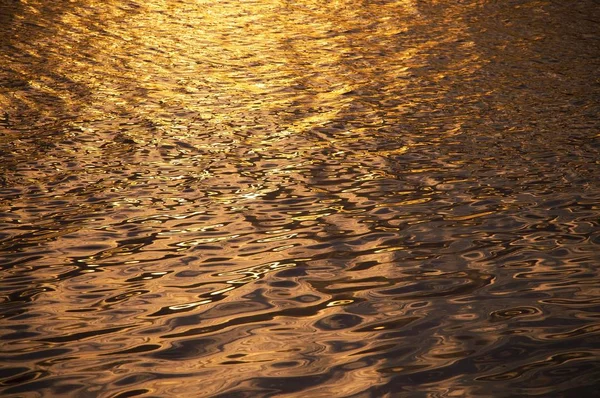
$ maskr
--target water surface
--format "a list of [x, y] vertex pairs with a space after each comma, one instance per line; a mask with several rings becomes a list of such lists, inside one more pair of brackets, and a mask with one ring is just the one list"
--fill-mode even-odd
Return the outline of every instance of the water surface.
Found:
[[597, 1], [434, 1], [138, 0], [4, 1], [0, 5], [0, 345], [0, 395], [18, 397], [208, 397], [305, 396], [309, 397], [592, 396], [600, 378], [600, 151], [599, 6]]

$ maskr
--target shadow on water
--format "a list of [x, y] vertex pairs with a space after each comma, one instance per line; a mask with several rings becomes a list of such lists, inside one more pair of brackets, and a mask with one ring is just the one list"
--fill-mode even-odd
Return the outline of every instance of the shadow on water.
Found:
[[[10, 153], [2, 189], [3, 315], [5, 324], [2, 386], [6, 395], [42, 391], [66, 395], [130, 396], [141, 395], [271, 396], [279, 394], [349, 396], [431, 396], [486, 395], [494, 388], [498, 396], [587, 393], [597, 388], [597, 296], [592, 286], [598, 282], [598, 150], [597, 9], [591, 1], [572, 6], [553, 2], [463, 2], [451, 5], [434, 2], [254, 2], [145, 2], [79, 2], [27, 9], [22, 2], [11, 4], [7, 32], [29, 27], [7, 42], [8, 119], [4, 145]], [[14, 141], [17, 132], [31, 141]]]
[[85, 84], [79, 84], [68, 77], [61, 69], [62, 59], [57, 59], [57, 51], [61, 51], [57, 45], [63, 32], [61, 22], [65, 15], [69, 15], [74, 3], [62, 2], [47, 4], [40, 2], [4, 1], [1, 6], [1, 23], [2, 73], [1, 77], [3, 115], [5, 123], [3, 127], [14, 133], [9, 137], [16, 138], [29, 131], [32, 125], [36, 125], [39, 129], [36, 133], [51, 141], [53, 135], [61, 130], [60, 124], [67, 115], [76, 112], [79, 104], [84, 104], [88, 90]]

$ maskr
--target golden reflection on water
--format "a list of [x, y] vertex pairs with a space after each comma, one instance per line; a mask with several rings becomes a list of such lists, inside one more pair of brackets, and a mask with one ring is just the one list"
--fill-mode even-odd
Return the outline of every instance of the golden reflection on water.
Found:
[[483, 0], [459, 2], [375, 1], [232, 1], [152, 0], [141, 2], [78, 0], [61, 3], [27, 0], [0, 4], [1, 115], [0, 244], [2, 259], [3, 373], [0, 389], [3, 393], [87, 396], [265, 396], [273, 394], [296, 396], [485, 396], [491, 390], [537, 394], [591, 391], [597, 374], [597, 326], [598, 190], [593, 183], [598, 173], [596, 47], [594, 19], [578, 17], [596, 12], [586, 1], [568, 7], [545, 1], [498, 3]]

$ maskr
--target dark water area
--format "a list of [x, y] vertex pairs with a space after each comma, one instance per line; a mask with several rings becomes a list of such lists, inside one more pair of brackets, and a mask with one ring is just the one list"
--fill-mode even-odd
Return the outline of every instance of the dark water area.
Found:
[[600, 5], [599, 1], [506, 0], [425, 1], [149, 0], [0, 0], [0, 391], [2, 397], [265, 397], [593, 397], [600, 389]]

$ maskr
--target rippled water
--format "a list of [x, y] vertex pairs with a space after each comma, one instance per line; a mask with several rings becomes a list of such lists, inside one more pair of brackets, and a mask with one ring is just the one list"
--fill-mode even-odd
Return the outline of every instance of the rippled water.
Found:
[[600, 4], [596, 1], [443, 1], [118, 0], [5, 0], [0, 3], [0, 292], [0, 392], [3, 396], [196, 397], [308, 396], [312, 397], [591, 396], [600, 388], [600, 120]]

